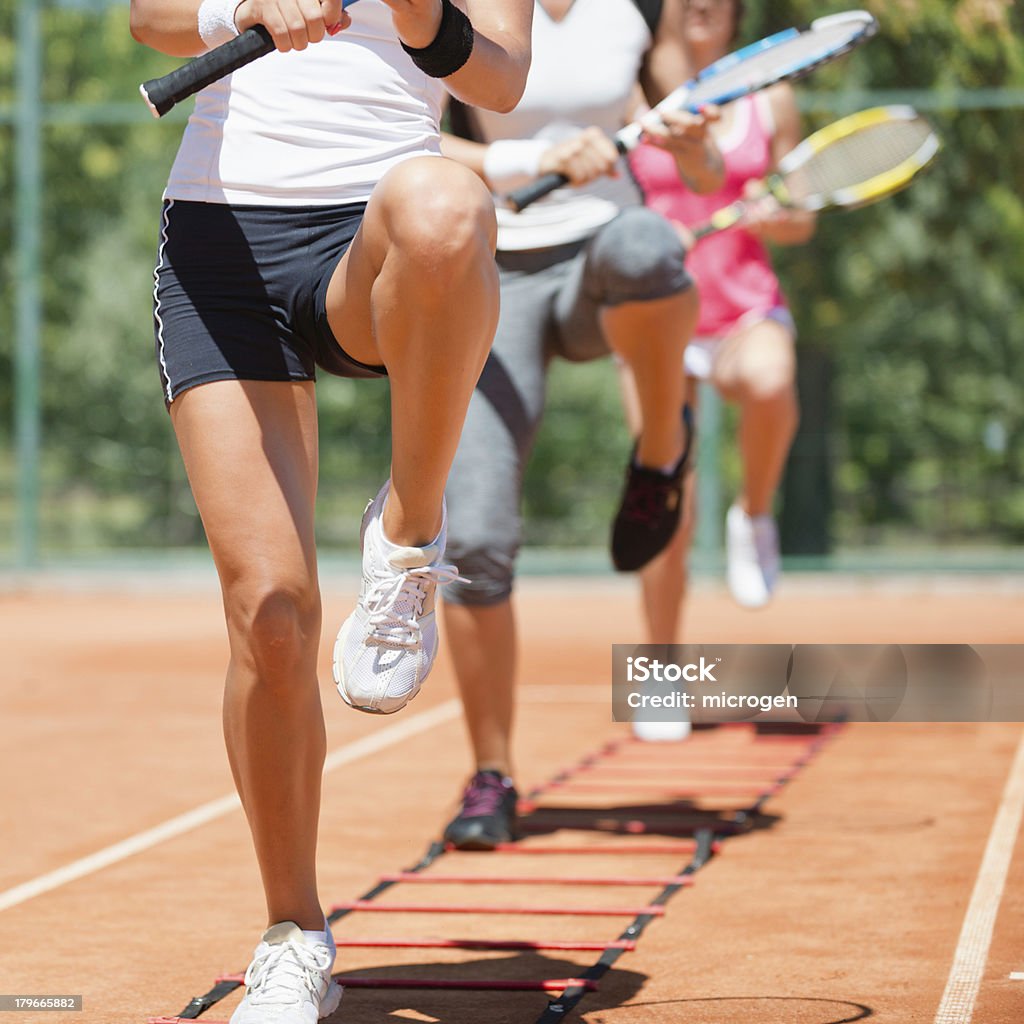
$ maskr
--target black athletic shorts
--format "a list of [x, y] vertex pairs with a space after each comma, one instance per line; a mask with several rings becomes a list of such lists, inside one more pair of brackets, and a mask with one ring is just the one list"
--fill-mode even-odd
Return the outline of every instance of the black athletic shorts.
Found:
[[164, 205], [160, 245], [155, 275], [154, 310], [156, 351], [166, 403], [193, 386], [223, 379], [299, 381], [315, 379], [317, 366], [332, 374], [348, 377], [379, 377], [385, 375], [385, 367], [362, 364], [347, 355], [332, 333], [326, 314], [326, 293], [333, 272], [355, 235], [365, 210], [365, 203], [326, 207], [278, 207], [238, 206], [169, 200]]

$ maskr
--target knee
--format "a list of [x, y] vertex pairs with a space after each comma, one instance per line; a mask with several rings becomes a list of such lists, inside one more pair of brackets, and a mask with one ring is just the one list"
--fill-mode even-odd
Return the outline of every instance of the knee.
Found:
[[496, 238], [496, 222], [493, 201], [482, 182], [473, 172], [447, 159], [430, 157], [407, 161], [395, 169], [388, 184], [389, 210], [388, 224], [392, 243], [416, 260], [427, 275], [450, 274], [453, 267], [476, 264], [483, 258], [492, 262]]
[[513, 588], [516, 547], [501, 548], [495, 545], [482, 543], [460, 543], [449, 541], [446, 552], [458, 568], [459, 574], [469, 582], [448, 584], [444, 590], [444, 598], [449, 603], [472, 606], [489, 606], [509, 599]]
[[794, 368], [790, 359], [781, 358], [769, 361], [764, 361], [744, 375], [743, 388], [747, 400], [761, 404], [796, 409], [797, 403]]
[[321, 611], [319, 595], [315, 586], [296, 587], [272, 582], [262, 582], [236, 586], [227, 593], [226, 603], [229, 631], [231, 635], [233, 656], [246, 660], [255, 671], [257, 679], [271, 686], [278, 684], [291, 688], [307, 662], [314, 665], [321, 624]]
[[635, 301], [648, 301], [690, 290], [696, 304], [696, 294], [684, 265], [685, 253], [681, 242], [667, 220], [654, 211], [641, 207], [632, 207], [624, 210], [598, 233], [591, 246], [590, 260], [600, 285], [602, 305], [615, 305]]

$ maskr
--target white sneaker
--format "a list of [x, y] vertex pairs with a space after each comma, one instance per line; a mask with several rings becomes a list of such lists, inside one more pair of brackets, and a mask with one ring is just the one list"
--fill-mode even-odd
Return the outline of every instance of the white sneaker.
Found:
[[[685, 707], [671, 708], [671, 718], [667, 709], [662, 711], [663, 718], [644, 721], [641, 717], [634, 718], [631, 724], [633, 736], [640, 741], [654, 743], [682, 742], [691, 734], [691, 726], [689, 709]], [[648, 695], [662, 697], [674, 696], [680, 686], [662, 681], [648, 681], [640, 685], [642, 692]], [[638, 716], [657, 713], [638, 709], [633, 713]]]
[[313, 1024], [334, 1012], [341, 1000], [342, 987], [330, 979], [336, 951], [329, 927], [326, 934], [331, 943], [326, 944], [310, 940], [295, 923], [289, 921], [274, 925], [265, 932], [245, 975], [246, 995], [231, 1016], [230, 1024]]
[[386, 714], [396, 712], [415, 697], [433, 665], [438, 643], [435, 615], [435, 593], [437, 585], [462, 579], [454, 566], [442, 564], [446, 533], [445, 521], [435, 542], [423, 548], [397, 546], [385, 539], [380, 521], [390, 484], [385, 485], [364, 512], [361, 531], [363, 582], [356, 608], [341, 627], [334, 648], [333, 670], [338, 692], [349, 705], [361, 711]]
[[737, 603], [746, 608], [760, 608], [768, 603], [778, 580], [780, 569], [780, 560], [778, 534], [774, 519], [768, 515], [750, 517], [739, 505], [732, 505], [728, 511], [726, 519], [727, 549], [727, 577], [730, 590]]
[[[632, 733], [637, 740], [654, 743], [665, 742], [681, 742], [689, 736], [692, 728], [689, 719], [668, 721], [632, 721]], [[683, 709], [677, 709], [679, 714], [687, 714]]]

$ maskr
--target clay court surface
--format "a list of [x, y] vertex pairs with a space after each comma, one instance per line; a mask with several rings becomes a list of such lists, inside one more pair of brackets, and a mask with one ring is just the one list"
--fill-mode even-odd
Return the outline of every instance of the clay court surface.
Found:
[[[0, 907], [13, 890], [172, 820], [179, 825], [70, 880], [0, 910], [0, 994], [83, 994], [85, 1012], [55, 1016], [77, 1022], [134, 1022], [176, 1013], [221, 975], [243, 970], [264, 923], [256, 869], [242, 815], [225, 800], [233, 791], [220, 736], [219, 699], [226, 649], [218, 595], [208, 583], [162, 591], [158, 572], [120, 587], [11, 586], [1, 592]], [[765, 808], [752, 831], [728, 838], [713, 858], [570, 1015], [589, 1024], [821, 1024], [869, 1019], [896, 1024], [935, 1022], [989, 838], [1013, 770], [1023, 728], [1007, 724], [860, 725], [846, 726]], [[325, 906], [355, 899], [386, 874], [415, 864], [449, 815], [470, 766], [449, 665], [444, 657], [421, 696], [398, 717], [376, 719], [347, 710], [330, 686], [329, 641], [324, 638], [322, 674], [329, 740], [321, 832], [321, 884]], [[611, 643], [642, 640], [634, 592], [627, 582], [525, 580], [519, 602], [524, 640], [517, 764], [523, 793], [612, 740], [622, 740], [617, 765], [649, 763], [659, 775], [684, 770], [685, 750], [642, 747], [610, 719], [607, 682]], [[714, 642], [1019, 642], [1024, 614], [1024, 588], [993, 578], [888, 582], [792, 579], [771, 610], [742, 613], [716, 588], [700, 588], [690, 608], [687, 639]], [[577, 977], [600, 952], [342, 949], [336, 970], [371, 977], [534, 979]], [[621, 933], [627, 918], [359, 913], [337, 923], [335, 938], [384, 936], [605, 941]], [[534, 1024], [548, 1001], [542, 992], [468, 992], [352, 989], [332, 1020], [363, 1024], [409, 1021], [455, 1024]], [[982, 909], [996, 919], [974, 1012], [947, 1017], [943, 1024], [1011, 1024], [1024, 1019], [1024, 957], [1024, 855], [1015, 829], [1007, 883]], [[685, 866], [687, 855], [444, 855], [426, 874], [671, 876]], [[382, 895], [379, 903], [466, 903], [618, 907], [646, 905], [659, 888], [402, 884]], [[732, 729], [694, 734], [692, 749], [707, 763], [782, 755], [799, 741]], [[677, 810], [649, 794], [610, 790], [542, 795], [540, 801], [661, 822]], [[351, 608], [352, 588], [334, 579], [325, 585], [326, 637]], [[595, 838], [560, 828], [525, 843], [567, 844]], [[234, 993], [199, 1019], [226, 1021], [239, 996]], [[735, 797], [709, 795], [697, 801], [707, 811], [735, 807]], [[2, 1022], [53, 1020], [55, 1015], [9, 1013]]]

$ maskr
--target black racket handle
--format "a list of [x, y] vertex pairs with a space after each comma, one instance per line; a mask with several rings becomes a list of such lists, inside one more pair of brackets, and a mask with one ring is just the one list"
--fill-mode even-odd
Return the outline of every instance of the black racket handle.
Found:
[[529, 184], [513, 191], [506, 196], [506, 200], [511, 208], [518, 213], [533, 203], [559, 188], [569, 183], [569, 178], [557, 172], [552, 172], [538, 178]]
[[[559, 188], [569, 183], [569, 178], [557, 172], [552, 172], [538, 178], [529, 184], [513, 191], [505, 197], [507, 203], [517, 214], [533, 203]], [[613, 137], [613, 141], [621, 154], [625, 155], [629, 148], [619, 137]]]
[[155, 117], [162, 117], [178, 103], [240, 68], [273, 51], [276, 47], [269, 32], [263, 25], [255, 25], [231, 40], [213, 49], [166, 75], [143, 83], [139, 90]]

